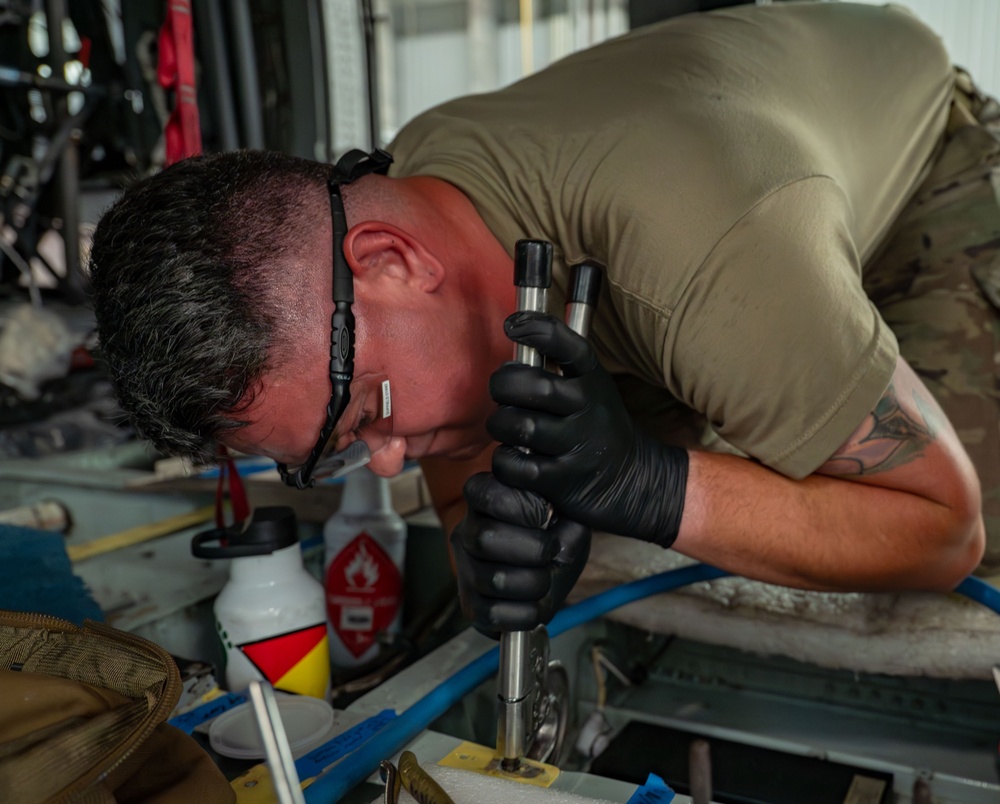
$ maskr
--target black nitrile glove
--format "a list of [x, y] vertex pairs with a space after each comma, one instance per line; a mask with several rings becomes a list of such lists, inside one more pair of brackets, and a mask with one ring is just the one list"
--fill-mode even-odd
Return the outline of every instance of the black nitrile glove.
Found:
[[[688, 465], [687, 451], [659, 443], [636, 428], [612, 380], [586, 342], [558, 319], [541, 313], [519, 312], [506, 319], [505, 330], [510, 339], [534, 348], [560, 366], [564, 376], [516, 363], [507, 363], [491, 376], [490, 393], [500, 407], [487, 422], [488, 431], [503, 445], [495, 450], [492, 469], [498, 480], [511, 487], [528, 490], [547, 500], [557, 512], [596, 530], [634, 537], [669, 547], [677, 536], [684, 504]], [[528, 447], [528, 454], [517, 447]]]
[[549, 621], [564, 601], [581, 573], [589, 555], [591, 529], [565, 519], [555, 518], [545, 526], [549, 516], [548, 504], [533, 494], [504, 486], [489, 473], [472, 475], [465, 485], [464, 492], [468, 508], [466, 515], [452, 533], [451, 540], [463, 612], [480, 632], [495, 637], [499, 631], [530, 630]]

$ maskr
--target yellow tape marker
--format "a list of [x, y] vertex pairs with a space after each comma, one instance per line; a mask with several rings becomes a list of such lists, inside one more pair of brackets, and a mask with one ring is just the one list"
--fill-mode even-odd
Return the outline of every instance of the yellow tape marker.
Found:
[[519, 769], [513, 773], [500, 770], [500, 759], [497, 755], [495, 749], [469, 742], [464, 742], [437, 763], [442, 766], [455, 768], [547, 788], [554, 782], [561, 771], [555, 766], [522, 758]]
[[[230, 785], [236, 795], [236, 804], [279, 804], [273, 781], [268, 768], [265, 763], [261, 763], [251, 768], [243, 774], [231, 781]], [[318, 777], [313, 777], [301, 781], [300, 786], [304, 791]]]
[[230, 784], [236, 795], [237, 804], [277, 804], [277, 796], [274, 789], [274, 785], [266, 765], [260, 763], [233, 780]]

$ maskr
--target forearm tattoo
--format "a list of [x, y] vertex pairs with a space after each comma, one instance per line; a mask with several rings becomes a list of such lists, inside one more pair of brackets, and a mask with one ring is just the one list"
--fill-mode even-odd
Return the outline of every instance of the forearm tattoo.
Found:
[[895, 383], [891, 383], [866, 422], [867, 427], [858, 431], [820, 470], [823, 474], [847, 477], [869, 475], [890, 470], [921, 457], [936, 434], [934, 403], [924, 399], [919, 386], [905, 389], [911, 396], [911, 403], [901, 405]]

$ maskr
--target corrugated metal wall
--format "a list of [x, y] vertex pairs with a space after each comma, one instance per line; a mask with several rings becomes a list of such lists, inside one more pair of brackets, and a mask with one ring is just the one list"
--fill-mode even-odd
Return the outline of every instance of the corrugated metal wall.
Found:
[[[982, 90], [994, 96], [1000, 96], [1000, 2], [996, 0], [892, 0], [898, 4], [908, 7], [923, 21], [941, 36], [954, 62], [969, 71]], [[870, 4], [883, 5], [885, 0], [859, 0]]]
[[[392, 31], [392, 64], [386, 72], [392, 78], [381, 87], [383, 99], [382, 141], [388, 141], [403, 123], [430, 107], [456, 96], [502, 87], [570, 53], [626, 31], [628, 23], [626, 0], [435, 0], [390, 0]], [[520, 24], [524, 12], [533, 24]]]
[[[627, 26], [627, 0], [378, 0], [392, 15], [391, 35], [383, 44], [382, 139], [387, 142], [404, 122], [433, 105], [456, 96], [502, 86], [562, 56], [623, 32]], [[967, 69], [985, 92], [1000, 97], [1000, 0], [892, 0], [913, 10], [916, 15], [941, 35], [954, 62]], [[533, 24], [526, 27], [520, 24], [521, 15], [529, 8]], [[886, 0], [853, 0], [881, 6]]]

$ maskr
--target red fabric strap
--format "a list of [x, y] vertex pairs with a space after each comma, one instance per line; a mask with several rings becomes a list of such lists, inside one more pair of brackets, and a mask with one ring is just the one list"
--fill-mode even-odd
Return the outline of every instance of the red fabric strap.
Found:
[[223, 505], [226, 494], [227, 478], [229, 487], [228, 492], [235, 524], [243, 522], [249, 517], [249, 507], [244, 485], [233, 460], [229, 455], [225, 447], [220, 447], [218, 468], [219, 472], [216, 492], [215, 507], [215, 513], [216, 527], [221, 528], [226, 527]]
[[167, 0], [167, 11], [165, 21], [159, 32], [159, 48], [158, 81], [164, 89], [174, 91], [176, 104], [166, 124], [165, 133], [166, 165], [170, 164], [201, 152], [202, 145], [195, 82], [195, 64], [191, 0]]

